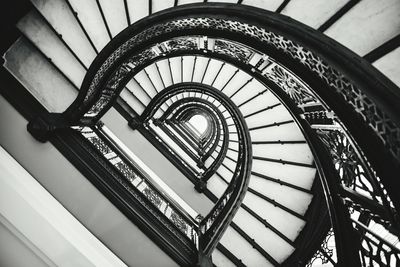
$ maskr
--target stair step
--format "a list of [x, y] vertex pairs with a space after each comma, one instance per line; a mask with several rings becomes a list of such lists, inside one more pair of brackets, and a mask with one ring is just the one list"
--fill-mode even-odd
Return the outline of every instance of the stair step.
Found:
[[268, 125], [276, 122], [280, 122], [294, 119], [291, 115], [283, 105], [280, 105], [275, 107], [256, 114], [245, 119], [248, 128], [259, 127], [264, 125]]
[[151, 64], [151, 65], [145, 68], [145, 72], [148, 78], [151, 82], [152, 87], [155, 87], [156, 91], [156, 93], [158, 93], [165, 89], [164, 81], [162, 80], [158, 70], [155, 64]]
[[[277, 201], [292, 210], [302, 215], [304, 215], [307, 210], [313, 196], [311, 194], [307, 193], [285, 186], [279, 184], [253, 175], [251, 181], [250, 179], [249, 187], [266, 196]], [[299, 176], [298, 179], [302, 179]]]
[[97, 51], [101, 51], [102, 49], [111, 39], [107, 31], [107, 29], [96, 1], [65, 0], [70, 3], [74, 11], [77, 12], [78, 19], [80, 20], [85, 30], [96, 47]]
[[232, 262], [231, 262], [229, 258], [228, 258], [221, 252], [217, 249], [214, 250], [212, 254], [212, 260], [214, 265], [218, 267], [235, 267], [236, 265]]
[[[258, 90], [256, 94], [253, 94], [257, 96], [256, 97], [247, 102], [243, 105], [240, 106], [240, 110], [244, 116], [251, 114], [267, 107], [272, 106], [280, 102], [270, 91], [267, 91], [260, 95], [257, 95], [257, 94], [266, 90], [265, 86], [263, 89]], [[250, 96], [246, 99], [250, 99], [253, 95], [248, 95]]]
[[218, 89], [221, 90], [224, 86], [235, 73], [237, 70], [238, 69], [230, 64], [225, 64], [214, 82], [213, 88], [214, 87]]
[[[323, 24], [331, 17], [341, 8], [350, 1], [344, 0], [330, 1], [325, 3], [318, 0], [297, 0], [295, 1], [290, 1], [287, 6], [283, 9], [281, 13], [305, 24], [316, 29], [317, 29]], [[307, 12], [303, 9], [307, 6]]]
[[[139, 86], [139, 83], [133, 79], [132, 79], [126, 84], [126, 88], [128, 88], [137, 99], [142, 103], [147, 106], [150, 103], [151, 99], [144, 91], [142, 87], [141, 88], [141, 83]], [[139, 107], [133, 106], [134, 110], [138, 112], [138, 114], [142, 114], [135, 110]]]
[[324, 32], [327, 35], [340, 43], [359, 55], [363, 56], [388, 40], [399, 34], [400, 22], [398, 18], [400, 14], [400, 2], [397, 0], [377, 1], [371, 0], [365, 0], [358, 3], [346, 13], [335, 23]]
[[233, 97], [231, 96], [235, 94], [235, 95], [239, 92], [241, 92], [237, 90], [246, 90], [246, 86], [248, 83], [248, 82], [252, 77], [248, 74], [243, 71], [239, 71], [229, 82], [223, 89], [223, 93], [229, 97]]
[[196, 82], [201, 83], [208, 64], [209, 59], [205, 58], [206, 57], [197, 56], [197, 61], [196, 59], [195, 64], [193, 78], [193, 82]]
[[126, 7], [128, 11], [129, 15], [130, 23], [132, 24], [137, 21], [149, 15], [149, 0], [124, 0], [126, 3]]
[[242, 208], [239, 209], [234, 218], [233, 221], [235, 223], [251, 238], [273, 257], [276, 261], [281, 262], [284, 260], [294, 252], [294, 248], [284, 240], [268, 228], [266, 228], [264, 224], [251, 215]]
[[266, 128], [259, 129], [250, 131], [251, 140], [254, 142], [265, 141], [288, 140], [286, 141], [295, 140], [304, 140], [304, 136], [303, 135], [299, 130], [298, 126], [294, 123], [289, 123], [291, 124], [286, 124], [278, 126]]
[[282, 233], [292, 241], [296, 240], [295, 239], [303, 228], [306, 222], [294, 216], [280, 208], [275, 206], [250, 192], [248, 192], [245, 197], [243, 203], [247, 206], [262, 218], [265, 218], [269, 224]]
[[285, 1], [283, 0], [272, 0], [268, 1], [260, 0], [243, 0], [242, 3], [244, 5], [248, 5], [263, 9], [272, 11], [276, 11], [280, 5]]
[[241, 259], [243, 263], [247, 266], [273, 266], [261, 253], [254, 249], [252, 245], [230, 226], [229, 226], [224, 234], [221, 239], [220, 243], [224, 246], [235, 255]]
[[140, 101], [129, 92], [129, 89], [126, 88], [121, 91], [120, 97], [126, 101], [129, 106], [139, 115], [144, 111], [145, 107]]
[[245, 88], [242, 89], [237, 92], [231, 99], [236, 105], [240, 105], [242, 103], [255, 96], [260, 92], [266, 90], [267, 88], [257, 80], [253, 79], [252, 81], [247, 84], [246, 84]]
[[374, 62], [373, 65], [389, 78], [399, 87], [400, 87], [400, 71], [397, 65], [400, 60], [400, 47], [396, 48], [396, 49], [379, 59]]
[[173, 84], [181, 83], [182, 82], [181, 75], [182, 68], [181, 63], [181, 57], [174, 57], [169, 59], [171, 69]]
[[99, 0], [100, 5], [104, 14], [105, 19], [110, 30], [112, 37], [116, 36], [116, 35], [128, 26], [124, 4], [124, 0], [115, 0], [111, 1], [107, 0]]
[[203, 82], [203, 83], [211, 86], [213, 82], [219, 73], [219, 71], [221, 68], [223, 64], [223, 62], [218, 60], [212, 59], [211, 59], [208, 65], [207, 71], [204, 77]]
[[168, 87], [172, 85], [173, 84], [172, 79], [169, 68], [168, 61], [167, 59], [165, 59], [158, 61], [157, 64], [160, 73], [163, 81], [164, 81], [165, 86]]
[[65, 1], [63, 0], [45, 1], [47, 0], [31, 0], [32, 3], [36, 8], [43, 16], [55, 30], [59, 34], [60, 34], [65, 42], [74, 52], [80, 59], [84, 64], [87, 69], [96, 56], [96, 52], [91, 45], [78, 23], [72, 12]]
[[[3, 56], [5, 61], [4, 66], [45, 108], [51, 112], [64, 112], [67, 107], [75, 100], [78, 92], [74, 87], [47, 59], [44, 55], [37, 50], [28, 40], [23, 37], [21, 37], [13, 44]], [[13, 88], [5, 88], [9, 90]]]
[[166, 9], [174, 6], [174, 0], [164, 0], [160, 1], [152, 1], [152, 13], [155, 13], [164, 9]]
[[312, 186], [316, 173], [316, 169], [314, 168], [298, 166], [291, 165], [278, 163], [274, 162], [262, 161], [257, 160], [253, 162], [252, 167], [252, 171], [264, 175], [278, 179], [303, 188], [310, 190]]
[[178, 0], [178, 5], [182, 5], [186, 4], [197, 3], [202, 2], [205, 0]]
[[306, 164], [313, 164], [313, 156], [311, 150], [307, 144], [260, 144], [258, 145], [253, 145], [252, 148], [253, 152], [253, 156], [280, 159], [288, 161], [298, 162]]
[[66, 75], [76, 88], [80, 88], [80, 86], [86, 73], [86, 69], [79, 62], [67, 48], [56, 34], [36, 10], [32, 10], [18, 22], [17, 27], [46, 57], [50, 59], [59, 70]]
[[193, 68], [195, 60], [195, 57], [193, 56], [184, 56], [183, 59], [183, 82], [191, 82], [193, 70], [195, 68]]

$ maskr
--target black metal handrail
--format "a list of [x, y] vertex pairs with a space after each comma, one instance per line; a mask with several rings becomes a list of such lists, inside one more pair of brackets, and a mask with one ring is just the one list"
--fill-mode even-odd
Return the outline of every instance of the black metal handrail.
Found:
[[[224, 117], [219, 110], [207, 101], [200, 98], [196, 99], [196, 98], [189, 97], [181, 100], [177, 101], [173, 104], [170, 107], [164, 114], [166, 116], [181, 105], [185, 104], [189, 102], [195, 101], [199, 104], [203, 104], [208, 106], [216, 115], [221, 122], [223, 135], [221, 136], [222, 140], [222, 145], [221, 150], [218, 154], [217, 158], [213, 162], [211, 166], [204, 172], [201, 179], [205, 183], [212, 176], [219, 167], [225, 157], [227, 151], [229, 139], [228, 136], [228, 128]], [[148, 120], [156, 111], [159, 106], [164, 102], [167, 97], [172, 98], [173, 96], [182, 92], [182, 87], [187, 93], [192, 91], [191, 86], [205, 88], [205, 86], [199, 84], [193, 83], [183, 83], [178, 86], [172, 86], [165, 90], [169, 93], [167, 93], [156, 96], [149, 105], [147, 109], [152, 112], [146, 112], [146, 110], [143, 112], [141, 120], [144, 121]], [[205, 156], [209, 155], [217, 146], [220, 139], [216, 139], [216, 140], [208, 152]]]
[[[229, 112], [234, 120], [238, 128], [239, 140], [239, 155], [238, 162], [231, 181], [227, 189], [212, 210], [200, 223], [200, 231], [199, 235], [200, 247], [200, 251], [205, 257], [209, 258], [213, 250], [216, 246], [224, 231], [229, 224], [229, 222], [240, 205], [246, 191], [251, 168], [251, 149], [249, 133], [243, 118], [240, 112], [230, 99], [217, 90], [208, 86], [194, 83], [183, 84], [177, 86], [173, 86], [167, 90], [159, 93], [151, 102], [142, 114], [141, 121], [147, 121], [158, 109], [165, 101], [165, 100], [183, 92], [196, 92], [210, 95], [219, 100]], [[179, 106], [181, 102], [176, 102], [176, 107], [171, 106], [171, 110]], [[204, 100], [197, 99], [197, 103], [208, 102]], [[192, 97], [187, 99], [188, 102], [193, 101]]]
[[[166, 54], [181, 50], [188, 54], [200, 54], [199, 49], [190, 39], [195, 35], [203, 35], [218, 39], [218, 51], [212, 51], [246, 68], [280, 94], [287, 94], [296, 104], [288, 109], [303, 114], [311, 124], [316, 121], [305, 112], [310, 99], [319, 103], [324, 116], [328, 116], [328, 111], [333, 111], [334, 119], [325, 117], [321, 121], [335, 122], [350, 138], [351, 148], [362, 163], [355, 163], [366, 169], [373, 185], [372, 193], [378, 196], [374, 201], [381, 199], [389, 218], [388, 229], [395, 228], [394, 233], [398, 233], [399, 222], [397, 212], [400, 207], [400, 199], [396, 190], [397, 181], [396, 176], [400, 171], [400, 92], [396, 86], [365, 61], [334, 41], [312, 29], [288, 18], [255, 8], [221, 4], [183, 6], [158, 13], [134, 24], [117, 36], [98, 56], [88, 71], [77, 99], [63, 114], [40, 119], [30, 124], [29, 129], [34, 134], [40, 135], [42, 130], [51, 131], [70, 125], [94, 125], [113, 104], [129, 79], [146, 65], [161, 58]], [[328, 139], [327, 150], [316, 136], [314, 131], [298, 118], [297, 122], [302, 126], [315, 155], [335, 235], [339, 264], [351, 263], [360, 264], [354, 257], [361, 251], [355, 232], [358, 228], [352, 227], [348, 210], [353, 207], [344, 205], [345, 194], [339, 190], [340, 183], [347, 184], [335, 172], [332, 163], [336, 146], [332, 146], [333, 139]], [[240, 200], [246, 186], [244, 181], [248, 162], [242, 153], [249, 153], [250, 145], [239, 153], [242, 160], [237, 166], [236, 173], [241, 172], [239, 188], [227, 188], [236, 194], [235, 203], [230, 203], [230, 210], [219, 214], [220, 224], [215, 224], [218, 229], [202, 233], [211, 238], [205, 247], [207, 254], [215, 247], [212, 242], [218, 239], [229, 218], [234, 212], [234, 207]], [[267, 55], [273, 58], [272, 63], [278, 65], [273, 76], [256, 65], [249, 64], [251, 57], [256, 54]], [[291, 79], [299, 84], [302, 91], [293, 96], [283, 83], [284, 79]], [[249, 143], [248, 134], [239, 111], [237, 123], [243, 144]], [[152, 48], [171, 40], [179, 44], [166, 50], [163, 46], [160, 54]], [[351, 198], [353, 205], [363, 205], [359, 198]], [[225, 194], [216, 207], [227, 199]], [[369, 210], [361, 208], [363, 215]], [[186, 45], [185, 49], [180, 49], [182, 44]], [[277, 75], [286, 75], [283, 79]], [[173, 38], [181, 38], [178, 42]], [[296, 98], [302, 93], [302, 98]]]

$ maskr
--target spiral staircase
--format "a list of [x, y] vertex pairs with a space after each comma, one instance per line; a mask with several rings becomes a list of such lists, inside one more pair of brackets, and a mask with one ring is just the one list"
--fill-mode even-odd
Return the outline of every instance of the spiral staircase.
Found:
[[[397, 181], [400, 168], [400, 96], [397, 63], [399, 56], [400, 4], [395, 1], [331, 1], [274, 0], [220, 1], [229, 3], [214, 3], [210, 1], [122, 0], [116, 1], [32, 0], [9, 6], [18, 10], [10, 15], [7, 24], [16, 24], [2, 47], [4, 62], [1, 76], [3, 82], [16, 90], [2, 89], [2, 94], [29, 122], [27, 129], [38, 141], [50, 143], [155, 244], [178, 265], [185, 266], [376, 266], [398, 266], [400, 257]], [[126, 265], [135, 265], [134, 259], [122, 255], [115, 246], [102, 239]]]

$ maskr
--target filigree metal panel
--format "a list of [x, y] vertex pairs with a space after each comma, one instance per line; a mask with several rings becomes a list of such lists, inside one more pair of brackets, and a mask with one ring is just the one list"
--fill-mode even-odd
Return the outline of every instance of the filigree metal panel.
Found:
[[276, 64], [269, 72], [265, 72], [264, 76], [276, 83], [280, 88], [284, 90], [287, 95], [293, 100], [294, 100], [297, 105], [301, 105], [306, 104], [311, 102], [313, 103], [317, 103], [319, 102], [313, 94], [304, 86], [296, 79], [294, 75], [290, 73], [282, 67]]
[[328, 264], [332, 265], [336, 265], [337, 260], [336, 256], [334, 234], [332, 227], [327, 234], [320, 247], [309, 262], [308, 262], [306, 266], [308, 267], [315, 266], [328, 265]]
[[248, 48], [244, 46], [237, 45], [229, 41], [216, 39], [215, 42], [214, 52], [228, 56], [234, 58], [239, 61], [247, 63], [248, 62], [251, 55], [252, 55], [252, 51]]
[[[236, 33], [262, 41], [275, 47], [299, 62], [318, 75], [328, 85], [334, 88], [338, 94], [342, 96], [343, 100], [347, 103], [353, 106], [354, 110], [359, 113], [362, 119], [371, 127], [384, 143], [397, 158], [400, 158], [400, 129], [392, 122], [387, 114], [383, 111], [345, 76], [339, 71], [332, 67], [317, 55], [301, 45], [278, 34], [257, 26], [233, 20], [207, 17], [200, 18], [188, 18], [175, 20], [152, 26], [129, 39], [114, 51], [105, 61], [94, 76], [87, 95], [86, 100], [92, 99], [94, 93], [98, 88], [99, 82], [108, 69], [123, 55], [132, 48], [147, 40], [168, 32], [179, 31], [190, 29], [210, 29]], [[135, 62], [141, 62], [153, 58], [155, 54], [149, 56], [147, 52], [136, 58]], [[119, 67], [116, 72], [116, 80], [120, 80], [119, 78], [122, 71]]]
[[[224, 35], [236, 35], [247, 39], [248, 43], [255, 40], [274, 48], [299, 63], [320, 79], [326, 85], [326, 89], [336, 94], [344, 106], [351, 107], [358, 116], [352, 116], [370, 127], [395, 159], [400, 159], [400, 129], [381, 108], [359, 88], [352, 80], [321, 57], [300, 44], [281, 35], [258, 26], [226, 18], [204, 17], [186, 17], [153, 25], [130, 38], [116, 48], [98, 69], [92, 79], [85, 96], [83, 105], [91, 108], [84, 116], [86, 120], [94, 118], [106, 107], [122, 88], [127, 77], [142, 68], [150, 61], [159, 56], [182, 50], [199, 50], [199, 36], [178, 37], [137, 51], [135, 49], [144, 43], [162, 35], [172, 33], [176, 35], [187, 30], [207, 30], [224, 33]], [[273, 65], [260, 69], [260, 64], [252, 65], [252, 71], [257, 71], [265, 78], [275, 83], [303, 112], [303, 116], [315, 129], [330, 152], [340, 179], [339, 184], [344, 188], [362, 194], [360, 198], [364, 197], [379, 204], [376, 212], [370, 218], [388, 228], [398, 223], [397, 214], [383, 185], [358, 145], [350, 136], [344, 124], [326, 104], [317, 93], [286, 67], [276, 60], [269, 58]], [[262, 54], [263, 58], [269, 57], [245, 45], [223, 39], [215, 39], [215, 44], [211, 52], [230, 57], [232, 61], [248, 64], [254, 54]], [[385, 242], [373, 235], [369, 236], [365, 233], [360, 236], [363, 246], [360, 254], [368, 261], [387, 264], [393, 256], [398, 257], [396, 253], [384, 246]], [[230, 192], [228, 192], [204, 221], [203, 232], [210, 228], [228, 200]], [[358, 203], [355, 195], [349, 197], [341, 196], [349, 210], [374, 212]], [[159, 208], [165, 206], [157, 194], [142, 184], [142, 192], [152, 204]], [[182, 232], [189, 232], [175, 213], [171, 213], [170, 218]], [[332, 251], [323, 247], [316, 257], [324, 261], [331, 257]], [[330, 130], [317, 124], [333, 126]], [[100, 141], [93, 145], [99, 146]], [[130, 176], [127, 180], [136, 178]]]
[[[197, 243], [196, 226], [190, 223], [179, 214], [162, 195], [153, 188], [146, 179], [128, 163], [116, 153], [116, 149], [109, 145], [89, 127], [85, 127], [83, 128], [78, 128], [78, 130], [93, 146], [104, 158], [108, 160], [110, 164], [108, 167], [110, 169], [113, 165], [119, 173], [126, 179], [125, 181], [115, 178], [120, 181], [123, 186], [134, 196], [138, 198], [144, 206], [150, 211], [155, 209], [151, 207], [145, 201], [141, 200], [144, 197], [155, 207], [171, 222], [184, 234], [195, 243]], [[132, 190], [132, 185], [133, 186], [142, 193], [140, 197], [136, 192]], [[165, 226], [169, 227], [172, 233], [177, 231], [172, 229], [167, 223]], [[157, 218], [161, 218], [157, 213], [153, 213]], [[177, 237], [181, 238], [180, 234], [176, 234]], [[88, 149], [89, 153], [93, 149]], [[92, 155], [96, 155], [93, 152]]]

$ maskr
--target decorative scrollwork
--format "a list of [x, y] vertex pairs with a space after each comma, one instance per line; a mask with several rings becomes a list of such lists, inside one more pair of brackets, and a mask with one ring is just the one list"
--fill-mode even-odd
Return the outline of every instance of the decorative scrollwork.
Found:
[[214, 52], [229, 56], [238, 60], [246, 63], [248, 62], [251, 55], [252, 55], [252, 51], [248, 48], [244, 46], [236, 45], [233, 43], [228, 41], [216, 39], [215, 42]]
[[331, 228], [328, 232], [320, 247], [307, 264], [306, 266], [308, 267], [315, 266], [320, 266], [324, 264], [328, 264], [329, 263], [333, 265], [336, 265], [336, 255], [334, 233], [333, 229]]
[[354, 226], [358, 233], [361, 241], [361, 261], [364, 266], [399, 266], [400, 262], [400, 250], [398, 246], [399, 241], [397, 237], [393, 244], [387, 241], [359, 222], [353, 220]]
[[[194, 225], [188, 222], [177, 212], [175, 208], [170, 207], [170, 205], [162, 195], [153, 188], [151, 186], [148, 181], [147, 181], [124, 160], [118, 155], [113, 147], [107, 143], [89, 127], [78, 128], [81, 133], [93, 146], [111, 165], [108, 167], [114, 166], [118, 172], [127, 180], [123, 181], [119, 180], [125, 188], [135, 196], [138, 196], [136, 192], [135, 194], [130, 187], [133, 186], [141, 192], [142, 196], [149, 200], [152, 205], [162, 212], [167, 219], [171, 222], [184, 234], [191, 239], [194, 238], [193, 233], [198, 228]], [[142, 201], [143, 205], [147, 206], [149, 210], [153, 210], [146, 203]], [[129, 187], [126, 181], [128, 181], [130, 185]], [[196, 240], [193, 240], [194, 243]]]
[[165, 42], [164, 43], [168, 52], [183, 50], [193, 50], [198, 49], [198, 38], [192, 37], [187, 38], [187, 37], [179, 38], [174, 38]]
[[[321, 139], [330, 152], [336, 168], [341, 178], [343, 185], [371, 198], [380, 203], [384, 202], [380, 193], [381, 190], [377, 187], [377, 180], [373, 171], [369, 170], [369, 166], [364, 163], [357, 152], [356, 148], [341, 129], [337, 128], [326, 129], [320, 128], [316, 130]], [[384, 198], [390, 203], [388, 196]]]
[[[355, 84], [352, 80], [321, 57], [300, 44], [281, 35], [258, 26], [226, 18], [206, 17], [190, 17], [166, 21], [149, 27], [141, 32], [131, 37], [115, 49], [113, 53], [106, 58], [91, 79], [85, 98], [86, 103], [96, 102], [84, 117], [93, 119], [122, 88], [124, 79], [131, 72], [144, 66], [146, 62], [158, 56], [153, 49], [156, 44], [141, 51], [135, 51], [135, 48], [164, 34], [184, 32], [188, 30], [207, 30], [226, 32], [226, 36], [233, 35], [245, 37], [250, 41], [259, 41], [273, 49], [282, 52], [317, 76], [324, 85], [347, 107], [351, 106], [356, 116], [351, 116], [356, 120], [365, 124], [373, 131], [394, 159], [400, 159], [400, 128], [379, 105]], [[394, 211], [389, 198], [381, 183], [362, 152], [354, 142], [346, 136], [347, 132], [341, 121], [337, 119], [323, 122], [333, 126], [336, 122], [340, 125], [339, 130], [334, 131], [322, 129], [317, 130], [325, 144], [329, 149], [340, 177], [340, 181], [342, 186], [360, 193], [384, 206], [386, 212], [390, 213]], [[311, 103], [319, 103], [321, 107], [326, 105], [313, 90], [304, 85], [297, 77], [278, 64], [262, 75], [273, 81], [300, 106]], [[361, 251], [363, 256], [367, 259], [381, 264], [390, 263], [387, 256], [393, 257], [393, 252], [388, 249], [382, 245], [381, 238], [376, 241], [363, 230], [363, 234], [359, 238], [368, 245]], [[249, 60], [255, 51], [250, 49], [243, 50], [244, 46], [236, 45], [232, 42], [224, 40], [216, 40], [213, 52], [223, 54], [248, 65]], [[171, 52], [181, 48], [186, 45], [185, 49], [195, 47], [193, 42], [187, 38], [187, 45], [182, 38], [176, 43], [172, 43], [165, 47], [172, 47]], [[206, 229], [210, 226], [220, 211], [220, 205], [225, 199], [221, 197], [221, 202], [206, 220]], [[321, 248], [320, 252], [329, 260], [330, 252]], [[357, 206], [352, 202], [348, 206], [352, 211], [357, 210]], [[321, 111], [326, 115], [325, 111], [331, 111], [327, 108]], [[98, 89], [103, 90], [98, 95]], [[153, 199], [153, 203], [160, 203]]]
[[[363, 119], [375, 132], [379, 136], [395, 157], [400, 158], [400, 129], [391, 121], [389, 116], [383, 111], [346, 77], [339, 71], [335, 69], [309, 50], [299, 44], [276, 33], [268, 31], [263, 28], [238, 21], [216, 18], [202, 17], [200, 18], [191, 18], [179, 19], [155, 25], [144, 30], [140, 33], [132, 37], [116, 49], [104, 62], [100, 67], [94, 76], [90, 85], [85, 99], [91, 99], [95, 91], [107, 70], [123, 55], [129, 50], [138, 44], [167, 32], [176, 31], [181, 31], [187, 29], [211, 29], [238, 33], [267, 43], [282, 51], [314, 72], [331, 87], [335, 88], [336, 92], [341, 95], [346, 102], [353, 106], [354, 110], [359, 113]], [[140, 52], [142, 55], [135, 59], [136, 66], [145, 61], [155, 57], [155, 52], [152, 56], [147, 53]], [[249, 56], [243, 55], [244, 62], [247, 63]], [[122, 72], [118, 68], [115, 73]]]
[[316, 98], [304, 85], [300, 83], [298, 79], [296, 79], [294, 75], [289, 73], [288, 71], [276, 64], [270, 71], [264, 73], [264, 75], [275, 83], [282, 89], [283, 89], [290, 98], [295, 101], [297, 105], [301, 105], [306, 104], [311, 102], [313, 103], [317, 103], [319, 102]]

